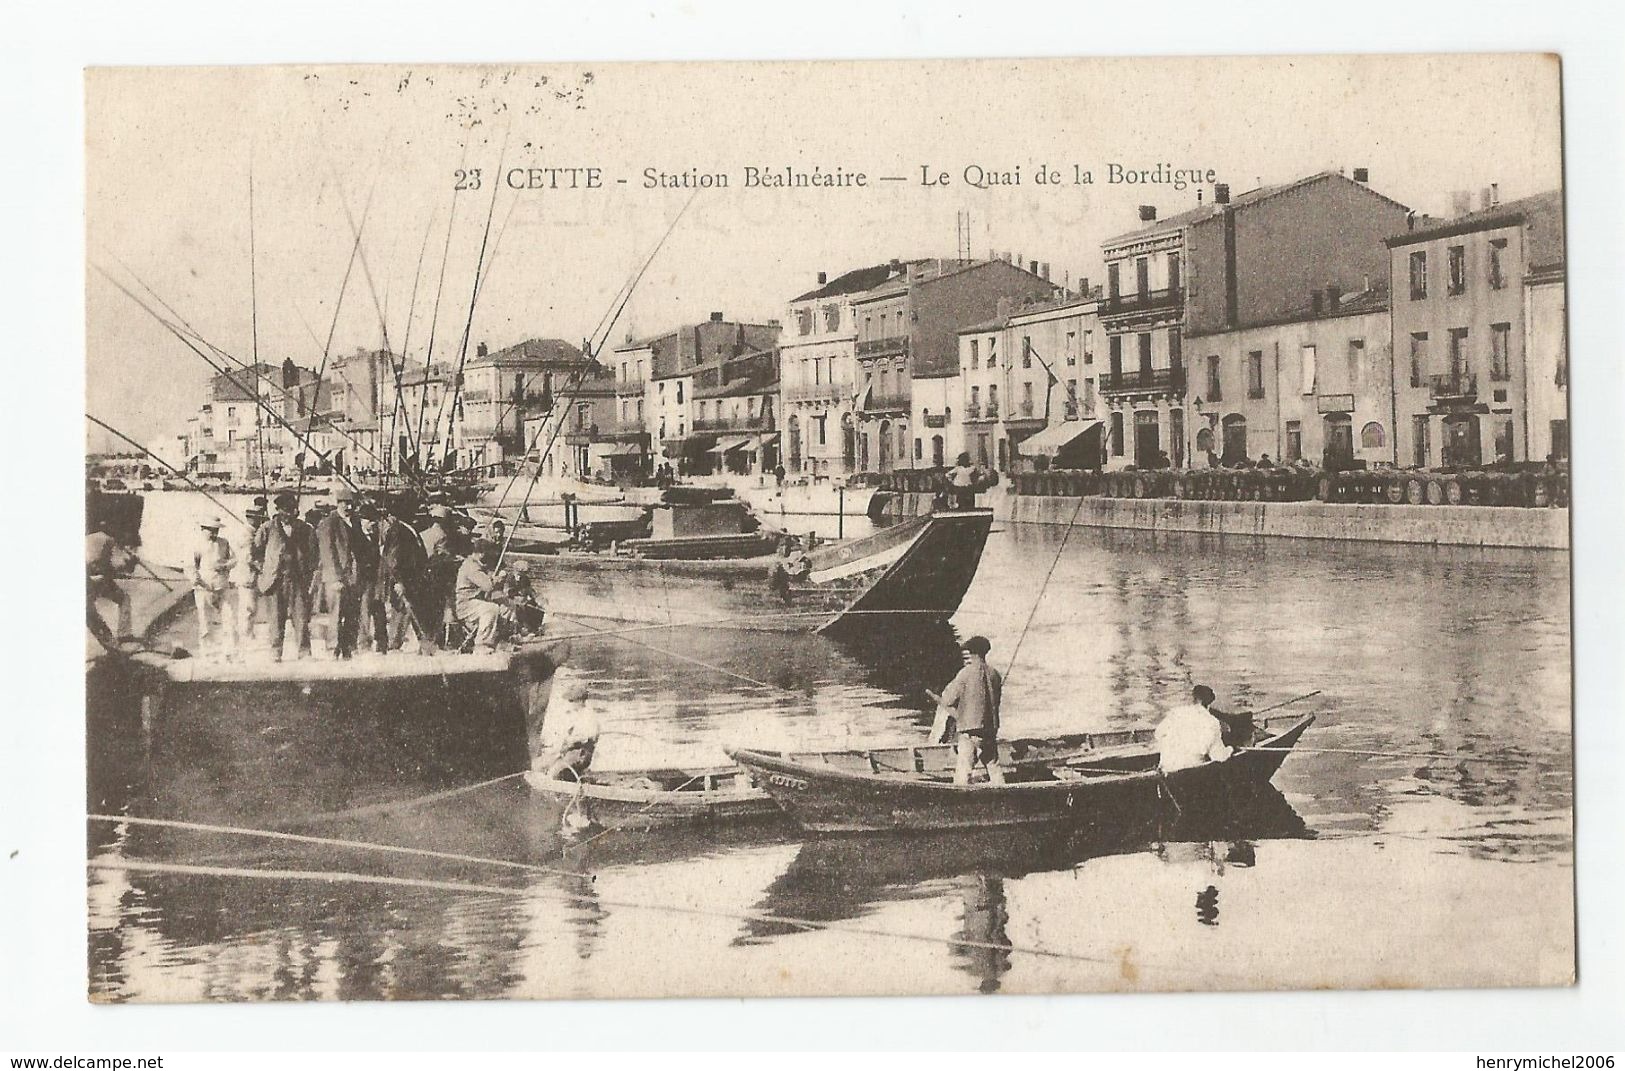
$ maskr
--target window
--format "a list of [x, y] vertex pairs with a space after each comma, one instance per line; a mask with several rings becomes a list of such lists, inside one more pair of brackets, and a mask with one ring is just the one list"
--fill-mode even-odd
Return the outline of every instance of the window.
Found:
[[996, 337], [988, 337], [986, 368], [993, 368], [997, 366]]
[[1491, 325], [1491, 351], [1490, 374], [1492, 380], [1506, 381], [1510, 379], [1509, 345], [1510, 341], [1510, 323], [1497, 323]]
[[1496, 290], [1504, 289], [1506, 285], [1504, 261], [1508, 243], [1506, 239], [1494, 239], [1489, 242], [1489, 265], [1488, 282], [1491, 289]]
[[1092, 377], [1084, 380], [1084, 386], [1083, 405], [1086, 412], [1094, 412], [1096, 407], [1095, 400], [1095, 381]]
[[1361, 449], [1382, 449], [1385, 444], [1385, 438], [1383, 426], [1376, 421], [1365, 423], [1361, 432]]
[[1418, 300], [1425, 299], [1427, 295], [1427, 256], [1425, 251], [1417, 251], [1410, 254], [1409, 262], [1410, 300]]
[[1025, 381], [1023, 385], [1021, 405], [1021, 415], [1025, 417], [1033, 415], [1034, 407], [1034, 402], [1033, 385], [1031, 381]]
[[988, 404], [987, 417], [998, 417], [998, 389], [997, 385], [988, 385]]
[[1075, 367], [1077, 363], [1077, 355], [1076, 351], [1077, 335], [1076, 331], [1070, 331], [1066, 333], [1065, 344], [1065, 358], [1067, 366], [1071, 367]]
[[228, 406], [227, 411], [227, 415], [228, 419], [234, 420], [236, 416], [236, 406]]
[[1450, 371], [1453, 376], [1461, 376], [1466, 374], [1469, 368], [1466, 341], [1469, 333], [1467, 328], [1455, 328], [1449, 330], [1449, 349]]
[[832, 332], [840, 329], [841, 309], [839, 304], [828, 304], [823, 307], [824, 324], [825, 330]]
[[1172, 449], [1171, 463], [1174, 468], [1183, 468], [1185, 464], [1185, 445], [1184, 414], [1182, 409], [1171, 409], [1170, 414], [1170, 438]]
[[[1120, 263], [1112, 263], [1107, 266], [1108, 276], [1107, 292], [1109, 297], [1115, 299], [1120, 295]], [[1121, 455], [1121, 448], [1113, 450], [1115, 454]]]
[[1030, 336], [1023, 336], [1022, 343], [1022, 367], [1029, 370], [1032, 366], [1032, 346]]
[[1463, 294], [1466, 288], [1466, 282], [1465, 245], [1456, 245], [1448, 248], [1448, 271], [1449, 275], [1447, 291], [1448, 295], [1455, 296]]
[[1410, 337], [1410, 386], [1419, 388], [1423, 383], [1423, 378], [1427, 362], [1428, 332], [1413, 332]]
[[1085, 365], [1092, 364], [1094, 359], [1093, 340], [1093, 334], [1092, 330], [1086, 330], [1083, 334], [1083, 360]]
[[1349, 339], [1347, 351], [1346, 383], [1349, 391], [1353, 392], [1357, 391], [1360, 378], [1360, 371], [1363, 361], [1365, 343], [1362, 338]]
[[1301, 393], [1305, 395], [1311, 395], [1315, 393], [1316, 385], [1316, 347], [1312, 345], [1304, 345], [1301, 350], [1301, 372], [1302, 376]]
[[1569, 456], [1569, 434], [1566, 419], [1550, 420], [1551, 453], [1554, 458], [1566, 460]]
[[979, 340], [973, 339], [969, 342], [970, 352], [970, 367], [974, 370], [980, 368], [980, 349]]
[[1289, 461], [1296, 461], [1302, 459], [1302, 439], [1301, 422], [1296, 420], [1286, 421], [1285, 459]]
[[1177, 370], [1183, 368], [1182, 345], [1182, 334], [1178, 326], [1169, 330], [1168, 342], [1169, 356], [1169, 368]]
[[1122, 354], [1122, 336], [1111, 335], [1108, 342], [1109, 350], [1109, 367], [1111, 376], [1115, 379], [1121, 376]]
[[680, 404], [684, 402], [683, 382], [680, 380], [676, 382], [676, 402]]
[[1513, 421], [1509, 418], [1504, 418], [1496, 421], [1494, 427], [1494, 448], [1497, 462], [1504, 460], [1509, 461], [1513, 459], [1514, 439], [1514, 430]]
[[1249, 351], [1247, 358], [1247, 368], [1248, 398], [1259, 399], [1265, 396], [1262, 373], [1263, 351]]
[[1427, 415], [1417, 415], [1412, 418], [1413, 457], [1412, 462], [1415, 467], [1426, 467], [1429, 463], [1430, 452], [1429, 435], [1429, 419]]
[[1210, 355], [1207, 359], [1207, 386], [1206, 390], [1209, 401], [1218, 401], [1222, 399], [1220, 375], [1220, 359], [1218, 355]]
[[1079, 415], [1078, 381], [1074, 379], [1066, 381], [1066, 392], [1065, 419], [1077, 419]]
[[1181, 270], [1180, 257], [1177, 252], [1168, 252], [1167, 257], [1167, 267], [1168, 271], [1167, 282], [1167, 288], [1172, 292], [1176, 292], [1180, 289], [1181, 281]]
[[812, 332], [813, 324], [813, 314], [811, 309], [804, 308], [796, 310], [797, 329], [799, 335], [805, 336]]
[[1124, 437], [1123, 414], [1119, 412], [1112, 412], [1110, 416], [1110, 449], [1113, 456], [1120, 457], [1124, 455]]
[[817, 427], [817, 439], [818, 445], [823, 446], [827, 444], [826, 436], [827, 430], [826, 426], [827, 418], [827, 414], [821, 414], [814, 419]]
[[919, 438], [914, 439], [914, 457], [915, 461], [919, 461], [923, 459], [923, 441]]
[[980, 386], [972, 385], [970, 389], [969, 404], [970, 414], [973, 418], [979, 415], [980, 397]]
[[1145, 257], [1139, 257], [1135, 262], [1137, 294], [1144, 296], [1150, 291], [1149, 278], [1149, 259]]
[[1152, 337], [1150, 333], [1142, 333], [1137, 336], [1139, 370], [1143, 378], [1142, 385], [1146, 385], [1145, 381], [1149, 380], [1152, 370]]

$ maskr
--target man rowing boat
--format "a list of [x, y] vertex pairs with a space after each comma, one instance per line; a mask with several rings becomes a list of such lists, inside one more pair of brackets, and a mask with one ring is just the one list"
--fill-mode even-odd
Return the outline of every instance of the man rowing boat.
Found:
[[1174, 708], [1164, 718], [1154, 731], [1159, 753], [1159, 766], [1163, 773], [1169, 773], [1227, 759], [1232, 755], [1232, 748], [1224, 743], [1224, 726], [1209, 709], [1216, 696], [1210, 687], [1198, 683], [1191, 692], [1194, 702]]

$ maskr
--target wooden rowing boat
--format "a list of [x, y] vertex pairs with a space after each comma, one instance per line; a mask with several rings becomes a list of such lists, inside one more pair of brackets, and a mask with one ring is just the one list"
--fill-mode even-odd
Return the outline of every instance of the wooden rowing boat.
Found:
[[682, 824], [739, 823], [782, 819], [782, 813], [769, 795], [753, 785], [749, 774], [739, 765], [696, 769], [671, 768], [617, 771], [589, 771], [579, 781], [570, 777], [550, 778], [543, 772], [531, 770], [524, 777], [532, 791], [579, 809], [581, 816], [597, 827], [620, 829], [639, 829]]
[[1137, 730], [1130, 743], [1105, 743], [1053, 762], [1020, 762], [1007, 772], [1008, 783], [956, 785], [938, 762], [894, 762], [888, 752], [861, 752], [857, 768], [850, 760], [743, 749], [729, 752], [801, 827], [818, 833], [900, 830], [957, 829], [1033, 825], [1084, 825], [1105, 823], [1160, 807], [1201, 810], [1233, 793], [1268, 781], [1315, 718], [1311, 715], [1296, 720], [1282, 731], [1261, 730], [1246, 749], [1225, 761], [1163, 775], [1149, 730]]
[[[756, 785], [750, 772], [741, 765], [711, 767], [589, 771], [579, 782], [571, 777], [551, 778], [536, 770], [524, 775], [531, 790], [577, 808], [590, 823], [603, 828], [640, 829], [678, 824], [738, 823], [783, 818], [783, 811], [771, 795]], [[954, 745], [940, 744], [788, 753], [793, 760], [843, 770], [919, 771], [932, 777], [951, 776], [955, 763]], [[1097, 757], [1150, 739], [1149, 729], [1117, 732], [1067, 735], [1050, 738], [1020, 738], [1000, 742], [1002, 761], [1008, 769], [1019, 770]]]

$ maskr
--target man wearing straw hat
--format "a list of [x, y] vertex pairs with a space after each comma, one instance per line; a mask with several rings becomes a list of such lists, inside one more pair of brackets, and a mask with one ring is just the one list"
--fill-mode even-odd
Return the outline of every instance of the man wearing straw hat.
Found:
[[199, 649], [209, 646], [212, 637], [222, 653], [235, 652], [238, 636], [236, 614], [230, 599], [231, 577], [237, 559], [228, 541], [220, 535], [222, 523], [219, 517], [209, 517], [200, 522], [200, 535], [187, 560], [187, 575], [192, 585], [198, 622]]

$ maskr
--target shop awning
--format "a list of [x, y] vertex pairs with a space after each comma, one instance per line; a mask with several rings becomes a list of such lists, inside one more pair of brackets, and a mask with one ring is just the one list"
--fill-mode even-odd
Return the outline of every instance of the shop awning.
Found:
[[1101, 426], [1101, 420], [1079, 420], [1050, 426], [1032, 435], [1020, 443], [1020, 452], [1027, 456], [1043, 455], [1054, 456], [1062, 449], [1086, 433]]
[[747, 436], [720, 439], [713, 451], [719, 453], [727, 453], [750, 445], [751, 439]]
[[642, 449], [639, 445], [630, 443], [611, 443], [609, 444], [594, 444], [594, 451], [601, 456], [628, 456], [642, 454]]
[[775, 444], [779, 439], [779, 433], [774, 432], [763, 435], [760, 441], [760, 445], [765, 446]]

